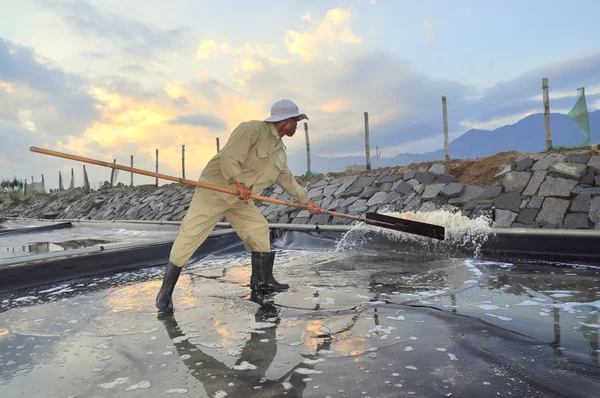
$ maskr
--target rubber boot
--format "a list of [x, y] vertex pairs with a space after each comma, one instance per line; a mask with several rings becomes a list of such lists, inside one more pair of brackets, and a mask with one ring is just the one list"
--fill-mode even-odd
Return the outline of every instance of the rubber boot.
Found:
[[165, 271], [165, 272], [162, 286], [157, 296], [156, 301], [156, 306], [161, 312], [168, 313], [172, 313], [173, 311], [172, 293], [179, 277], [182, 267], [178, 267], [172, 263], [170, 261]]
[[252, 274], [250, 284], [252, 290], [267, 292], [285, 290], [289, 288], [289, 284], [283, 284], [276, 281], [272, 274], [274, 262], [275, 254], [274, 252], [252, 252]]

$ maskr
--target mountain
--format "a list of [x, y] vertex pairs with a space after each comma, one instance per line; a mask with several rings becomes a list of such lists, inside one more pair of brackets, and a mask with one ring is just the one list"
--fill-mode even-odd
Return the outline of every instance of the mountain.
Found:
[[[487, 130], [471, 129], [449, 143], [450, 157], [462, 159], [489, 156], [499, 152], [515, 150], [521, 152], [539, 152], [545, 150], [545, 123], [543, 114], [533, 114], [522, 119], [515, 124], [503, 126], [493, 130]], [[552, 139], [554, 147], [579, 145], [583, 143], [584, 137], [576, 130], [574, 125], [566, 114], [552, 113], [551, 118]], [[352, 156], [333, 158], [313, 156], [311, 158], [311, 167], [313, 172], [323, 173], [344, 171], [347, 166], [358, 164], [365, 165], [365, 156]], [[435, 151], [417, 154], [413, 153], [403, 153], [394, 157], [379, 158], [379, 167], [385, 167], [403, 165], [420, 162], [444, 159], [444, 147]], [[600, 143], [600, 109], [589, 113], [591, 136], [591, 143]], [[289, 154], [290, 167], [297, 174], [304, 174], [298, 170], [306, 170], [306, 154]], [[371, 155], [371, 166], [376, 168], [376, 157]]]

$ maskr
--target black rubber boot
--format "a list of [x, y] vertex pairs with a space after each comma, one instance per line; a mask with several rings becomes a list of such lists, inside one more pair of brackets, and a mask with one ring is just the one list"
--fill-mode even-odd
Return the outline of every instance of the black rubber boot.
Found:
[[274, 252], [252, 252], [252, 274], [250, 284], [252, 290], [267, 292], [277, 291], [289, 289], [289, 285], [280, 283], [276, 281], [272, 274], [274, 262], [275, 254]]
[[178, 267], [172, 263], [170, 261], [165, 271], [165, 272], [162, 286], [157, 296], [156, 301], [156, 306], [161, 312], [168, 313], [172, 313], [173, 311], [172, 293], [179, 277], [182, 267]]

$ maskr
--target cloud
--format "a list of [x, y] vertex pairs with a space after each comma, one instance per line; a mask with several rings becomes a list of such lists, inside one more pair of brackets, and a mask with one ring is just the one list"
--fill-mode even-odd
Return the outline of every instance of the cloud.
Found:
[[326, 52], [342, 44], [350, 44], [357, 45], [361, 44], [363, 40], [352, 32], [352, 23], [355, 17], [350, 9], [335, 8], [327, 11], [325, 16], [321, 20], [314, 22], [310, 14], [306, 14], [301, 18], [311, 23], [311, 27], [306, 32], [301, 32], [294, 30], [287, 30], [284, 37], [284, 42], [289, 53], [299, 56], [307, 62], [317, 57], [322, 50], [323, 45]]
[[158, 50], [182, 50], [186, 47], [185, 38], [192, 31], [184, 27], [173, 29], [159, 29], [138, 19], [130, 18], [121, 8], [119, 13], [98, 8], [85, 1], [69, 0], [59, 0], [55, 1], [37, 0], [38, 4], [47, 7], [61, 15], [63, 19], [77, 35], [86, 35], [105, 40], [114, 45], [120, 46], [125, 53], [146, 57], [150, 57]]
[[210, 115], [204, 114], [189, 114], [185, 115], [179, 115], [174, 119], [169, 121], [169, 124], [174, 125], [200, 126], [205, 127], [210, 130], [222, 131], [228, 128], [226, 123], [222, 120], [216, 117]]

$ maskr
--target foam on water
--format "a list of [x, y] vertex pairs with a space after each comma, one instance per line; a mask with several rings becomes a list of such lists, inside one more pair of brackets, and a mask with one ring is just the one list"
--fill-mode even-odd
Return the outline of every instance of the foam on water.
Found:
[[482, 216], [472, 219], [465, 216], [461, 213], [442, 210], [437, 210], [430, 212], [381, 212], [385, 215], [442, 226], [445, 228], [445, 241], [439, 241], [422, 236], [374, 226], [360, 222], [355, 224], [353, 228], [347, 232], [337, 245], [336, 250], [340, 251], [355, 246], [353, 238], [357, 233], [374, 232], [381, 235], [390, 241], [411, 243], [421, 246], [435, 245], [441, 249], [448, 248], [465, 250], [477, 256], [481, 247], [493, 233], [491, 228], [492, 222], [489, 218]]

